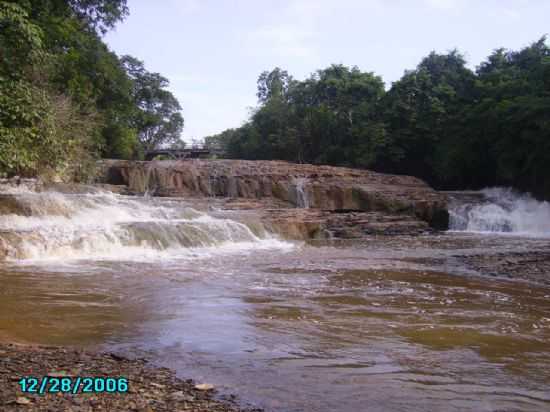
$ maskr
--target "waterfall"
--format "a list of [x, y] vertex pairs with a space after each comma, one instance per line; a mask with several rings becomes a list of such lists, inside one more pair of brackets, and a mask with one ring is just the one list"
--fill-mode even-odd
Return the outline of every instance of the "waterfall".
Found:
[[450, 229], [458, 231], [512, 233], [517, 234], [539, 236], [550, 236], [550, 203], [543, 201], [538, 201], [529, 194], [522, 194], [507, 188], [491, 188], [476, 192], [468, 192], [451, 194], [449, 206], [450, 218]]
[[299, 178], [294, 178], [295, 197], [296, 201], [296, 206], [300, 208], [309, 208], [310, 206], [309, 198], [306, 189], [305, 185], [306, 185], [309, 179], [301, 177]]
[[291, 245], [266, 235], [261, 237], [255, 234], [244, 224], [230, 219], [216, 218], [187, 206], [178, 201], [139, 197], [122, 196], [107, 192], [80, 194], [65, 194], [54, 192], [39, 192], [17, 188], [17, 190], [2, 190], [0, 197], [0, 259], [16, 260], [57, 259], [125, 259], [135, 260], [162, 258], [178, 258], [263, 248], [287, 248]]

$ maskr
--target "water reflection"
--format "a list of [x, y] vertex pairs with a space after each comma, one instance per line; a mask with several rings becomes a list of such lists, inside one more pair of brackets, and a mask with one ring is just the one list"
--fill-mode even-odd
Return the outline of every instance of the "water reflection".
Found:
[[247, 399], [275, 411], [452, 410], [542, 410], [550, 408], [550, 289], [532, 284], [504, 282], [473, 276], [452, 257], [458, 253], [479, 253], [490, 248], [500, 250], [547, 247], [542, 240], [521, 240], [468, 236], [443, 236], [437, 241], [432, 238], [379, 238], [362, 245], [300, 247], [283, 252], [267, 250], [137, 264], [112, 261], [79, 261], [70, 266], [5, 266], [0, 269], [0, 329], [20, 339], [41, 343], [102, 344], [110, 348], [148, 355], [155, 362], [175, 368], [183, 375], [214, 383], [224, 390], [237, 392]]

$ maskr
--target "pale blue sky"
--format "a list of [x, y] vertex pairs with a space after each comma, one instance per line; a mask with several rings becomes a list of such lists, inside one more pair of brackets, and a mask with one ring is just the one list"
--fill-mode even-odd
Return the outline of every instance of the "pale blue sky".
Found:
[[381, 76], [388, 86], [402, 75], [405, 69], [412, 69], [432, 50], [443, 52], [456, 47], [463, 52], [472, 68], [479, 64], [493, 49], [500, 47], [516, 49], [529, 44], [550, 31], [550, 0], [153, 0], [128, 0], [131, 15], [105, 38], [107, 42], [118, 54], [130, 54], [144, 60], [148, 69], [161, 73], [171, 81], [170, 88], [181, 102], [185, 119], [184, 139], [199, 138], [241, 125], [247, 118], [250, 107], [256, 104], [256, 79], [261, 72], [279, 66], [289, 71], [295, 78], [302, 79], [314, 71], [334, 63], [357, 65], [362, 71], [372, 71]]

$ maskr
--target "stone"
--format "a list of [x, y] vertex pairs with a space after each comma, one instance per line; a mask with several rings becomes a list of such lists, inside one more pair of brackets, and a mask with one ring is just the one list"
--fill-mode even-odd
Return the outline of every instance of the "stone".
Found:
[[189, 159], [176, 161], [140, 161], [106, 160], [100, 162], [99, 182], [106, 184], [125, 184], [130, 193], [140, 194], [147, 193], [158, 196], [183, 197], [210, 197], [260, 199], [274, 199], [285, 204], [287, 208], [304, 208], [335, 212], [378, 212], [388, 215], [407, 216], [425, 222], [434, 229], [448, 229], [447, 196], [430, 188], [424, 181], [414, 177], [377, 173], [372, 171], [339, 167], [299, 164], [277, 161], [213, 160]]
[[67, 377], [67, 372], [63, 371], [52, 371], [47, 374], [47, 376], [52, 377], [58, 378]]
[[15, 402], [19, 405], [28, 405], [32, 403], [33, 402], [29, 399], [25, 397], [17, 397]]
[[188, 394], [187, 394], [182, 391], [178, 391], [171, 393], [168, 397], [169, 400], [176, 402], [191, 402], [195, 399], [194, 398]]
[[194, 386], [194, 388], [200, 391], [209, 391], [214, 389], [214, 387], [213, 385], [206, 383], [202, 383], [204, 384], [198, 384]]

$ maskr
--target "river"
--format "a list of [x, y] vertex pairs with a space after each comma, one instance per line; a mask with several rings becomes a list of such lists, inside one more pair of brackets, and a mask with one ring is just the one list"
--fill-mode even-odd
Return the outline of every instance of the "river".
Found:
[[32, 343], [90, 346], [139, 356], [176, 370], [179, 375], [215, 384], [222, 393], [235, 393], [245, 402], [278, 412], [379, 411], [444, 411], [550, 410], [550, 287], [540, 283], [489, 276], [467, 265], [462, 256], [547, 251], [550, 246], [550, 232], [543, 217], [550, 211], [548, 204], [500, 190], [483, 193], [483, 201], [456, 200], [452, 210], [453, 231], [436, 235], [373, 237], [352, 241], [291, 242], [273, 237], [251, 219], [203, 203], [173, 199], [125, 197], [102, 192], [83, 194], [39, 193], [15, 189], [5, 195], [16, 201], [19, 212], [0, 215], [0, 239], [8, 257], [0, 266], [0, 336]]

